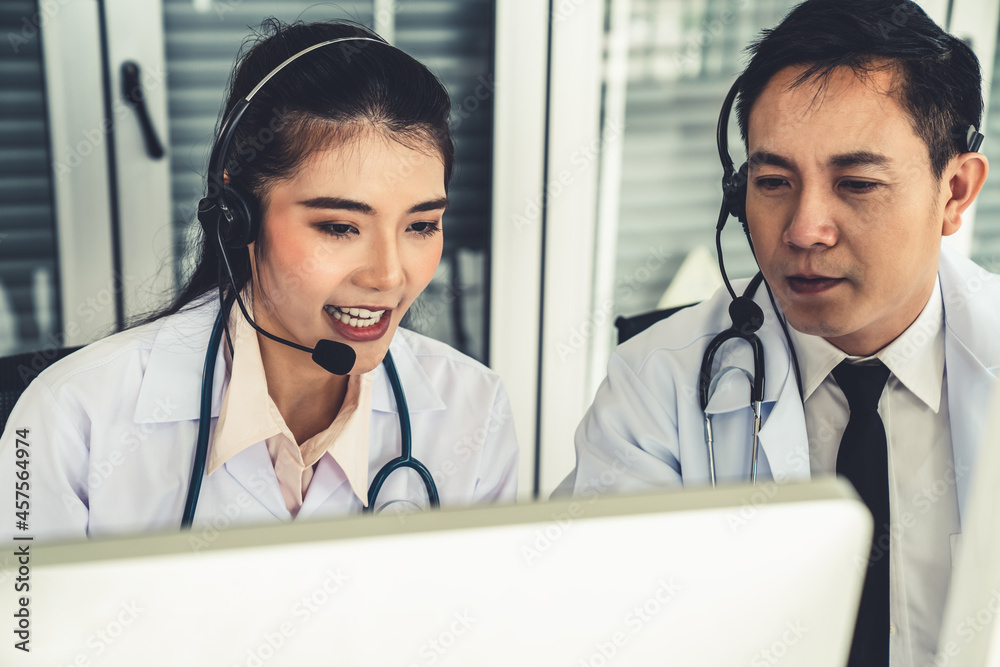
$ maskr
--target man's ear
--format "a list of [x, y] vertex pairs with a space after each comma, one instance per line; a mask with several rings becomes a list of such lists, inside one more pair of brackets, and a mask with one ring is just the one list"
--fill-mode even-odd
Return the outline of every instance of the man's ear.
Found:
[[979, 194], [986, 180], [989, 169], [988, 159], [983, 154], [976, 152], [962, 153], [954, 158], [946, 170], [946, 192], [949, 196], [945, 206], [942, 230], [942, 236], [948, 236], [954, 234], [961, 227], [962, 221], [961, 216]]

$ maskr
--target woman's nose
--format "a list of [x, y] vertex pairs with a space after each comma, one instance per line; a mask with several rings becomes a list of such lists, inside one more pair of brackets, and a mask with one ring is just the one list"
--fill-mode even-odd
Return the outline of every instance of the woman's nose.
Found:
[[398, 244], [394, 239], [380, 239], [373, 242], [369, 248], [364, 264], [356, 274], [356, 281], [360, 286], [381, 292], [390, 291], [402, 285], [404, 281], [404, 274]]

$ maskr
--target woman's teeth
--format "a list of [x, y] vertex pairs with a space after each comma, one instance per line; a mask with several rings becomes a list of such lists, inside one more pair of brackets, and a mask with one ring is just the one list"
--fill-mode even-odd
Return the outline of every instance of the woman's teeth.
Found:
[[342, 308], [334, 306], [325, 306], [326, 310], [335, 319], [353, 327], [362, 328], [370, 327], [379, 322], [385, 310], [372, 311], [362, 308]]

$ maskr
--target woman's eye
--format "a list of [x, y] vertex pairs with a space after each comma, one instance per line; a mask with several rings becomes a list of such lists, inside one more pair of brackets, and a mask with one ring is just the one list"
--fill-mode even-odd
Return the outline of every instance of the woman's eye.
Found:
[[325, 233], [331, 236], [338, 237], [346, 237], [351, 235], [355, 235], [359, 232], [353, 225], [340, 223], [325, 223], [318, 226]]
[[408, 226], [408, 230], [416, 233], [422, 236], [431, 236], [437, 233], [440, 229], [439, 223], [428, 221], [414, 222]]
[[879, 183], [866, 181], [856, 181], [850, 180], [841, 182], [843, 187], [855, 194], [865, 194], [875, 191], [880, 185]]

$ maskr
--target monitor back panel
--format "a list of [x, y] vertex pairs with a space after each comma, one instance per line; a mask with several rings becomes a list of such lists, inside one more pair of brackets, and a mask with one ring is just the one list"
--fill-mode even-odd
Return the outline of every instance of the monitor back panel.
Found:
[[805, 485], [747, 487], [428, 513], [405, 518], [380, 517], [223, 531], [211, 539], [182, 533], [66, 545], [31, 545], [30, 598], [30, 654], [15, 649], [18, 602], [15, 568], [1, 572], [0, 613], [10, 627], [0, 650], [0, 665], [160, 666], [199, 665], [256, 667], [284, 665], [507, 666], [514, 665], [784, 665], [844, 666], [871, 537], [871, 517], [846, 486], [829, 479]]

